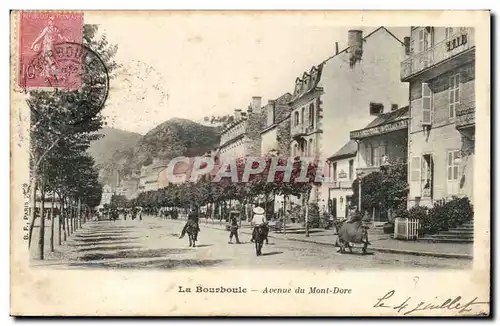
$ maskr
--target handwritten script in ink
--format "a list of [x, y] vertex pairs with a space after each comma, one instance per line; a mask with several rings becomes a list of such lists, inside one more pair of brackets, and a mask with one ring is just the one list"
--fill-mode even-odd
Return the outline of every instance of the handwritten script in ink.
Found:
[[459, 314], [472, 311], [472, 306], [483, 305], [489, 305], [489, 301], [479, 301], [477, 296], [471, 299], [472, 300], [466, 299], [461, 296], [452, 297], [444, 299], [435, 298], [434, 300], [424, 301], [412, 300], [412, 298], [408, 296], [402, 300], [394, 297], [395, 293], [395, 290], [391, 290], [378, 299], [373, 308], [381, 308], [392, 309], [404, 315], [409, 315], [415, 312], [422, 311], [435, 311], [442, 310], [455, 311]]

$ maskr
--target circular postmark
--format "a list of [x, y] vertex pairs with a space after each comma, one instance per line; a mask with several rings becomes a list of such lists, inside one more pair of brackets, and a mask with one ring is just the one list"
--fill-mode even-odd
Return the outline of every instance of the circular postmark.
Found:
[[78, 43], [64, 42], [53, 45], [49, 50], [45, 49], [36, 53], [27, 65], [22, 75], [24, 88], [30, 92], [30, 98], [28, 102], [31, 110], [38, 114], [44, 114], [43, 110], [59, 110], [66, 115], [66, 123], [77, 124], [93, 117], [104, 107], [109, 91], [109, 77], [108, 70], [104, 61], [97, 53], [88, 47]]

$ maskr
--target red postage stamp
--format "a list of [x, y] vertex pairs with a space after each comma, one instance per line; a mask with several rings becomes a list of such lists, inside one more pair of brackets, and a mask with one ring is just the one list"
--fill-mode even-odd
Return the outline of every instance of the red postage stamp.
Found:
[[19, 67], [19, 77], [20, 87], [27, 88], [54, 87], [69, 88], [73, 89], [78, 88], [81, 83], [81, 75], [70, 72], [75, 69], [68, 64], [68, 60], [61, 60], [65, 50], [62, 44], [81, 44], [83, 36], [83, 13], [59, 12], [21, 12], [20, 17], [20, 21], [19, 56], [20, 60]]

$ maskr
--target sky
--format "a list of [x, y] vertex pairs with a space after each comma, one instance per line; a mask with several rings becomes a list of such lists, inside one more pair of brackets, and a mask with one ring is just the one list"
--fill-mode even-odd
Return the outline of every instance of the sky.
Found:
[[[287, 92], [292, 92], [296, 77], [335, 54], [335, 42], [339, 42], [339, 50], [345, 49], [348, 29], [362, 29], [364, 36], [380, 26], [339, 26], [339, 22], [320, 14], [277, 13], [271, 14], [215, 13], [170, 14], [166, 13], [120, 14], [98, 14], [85, 17], [85, 22], [98, 24], [110, 43], [119, 45], [115, 60], [122, 65], [117, 77], [111, 81], [110, 95], [103, 111], [109, 126], [144, 134], [162, 122], [175, 117], [201, 121], [204, 116], [230, 114], [236, 109], [246, 110], [253, 96], [261, 96], [263, 105], [270, 99], [276, 98]], [[409, 34], [410, 27], [387, 28], [401, 39]]]

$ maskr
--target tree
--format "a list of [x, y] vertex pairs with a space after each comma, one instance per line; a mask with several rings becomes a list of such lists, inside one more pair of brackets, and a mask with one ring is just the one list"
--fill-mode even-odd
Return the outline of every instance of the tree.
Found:
[[[406, 205], [408, 191], [407, 174], [407, 167], [405, 163], [399, 162], [393, 162], [382, 170], [370, 173], [362, 178], [362, 194], [360, 211], [371, 211], [375, 208], [379, 208], [391, 212], [395, 210], [399, 210]], [[351, 198], [353, 203], [359, 203], [359, 178], [353, 181], [353, 194]]]
[[[66, 90], [56, 88], [52, 90], [33, 90], [29, 92], [27, 101], [31, 110], [30, 145], [30, 204], [31, 208], [30, 217], [29, 246], [31, 245], [32, 233], [36, 216], [35, 207], [37, 189], [41, 186], [40, 190], [43, 194], [48, 185], [47, 180], [52, 180], [51, 189], [64, 188], [63, 184], [56, 185], [65, 177], [61, 177], [62, 171], [58, 177], [49, 174], [53, 174], [54, 170], [64, 170], [60, 161], [56, 164], [46, 165], [51, 158], [54, 162], [64, 156], [65, 151], [84, 152], [88, 147], [91, 140], [99, 136], [94, 134], [103, 126], [103, 118], [100, 112], [101, 107], [96, 107], [91, 104], [88, 98], [97, 82], [101, 82], [107, 76], [103, 76], [104, 71], [98, 67], [86, 56], [84, 60], [86, 64], [81, 87], [77, 90]], [[97, 53], [102, 60], [109, 74], [117, 68], [118, 64], [113, 60], [117, 47], [109, 45], [105, 36], [97, 38], [97, 26], [91, 25], [84, 25], [84, 31], [83, 44]], [[43, 259], [44, 216], [40, 215], [40, 238], [39, 245], [40, 259]], [[72, 165], [73, 170], [78, 166]], [[82, 182], [77, 185], [83, 187]], [[72, 189], [74, 195], [77, 190]]]

